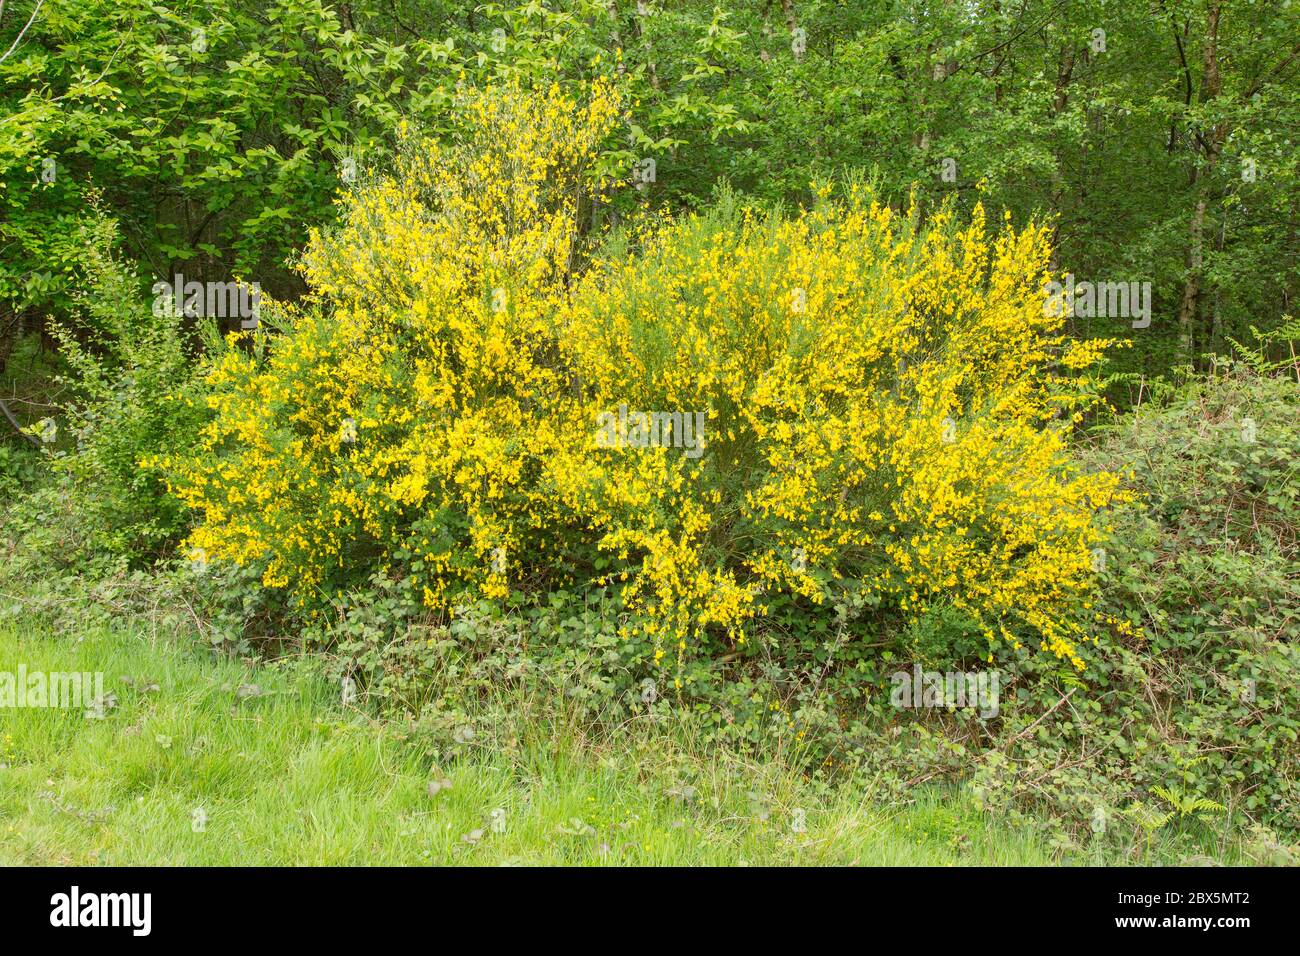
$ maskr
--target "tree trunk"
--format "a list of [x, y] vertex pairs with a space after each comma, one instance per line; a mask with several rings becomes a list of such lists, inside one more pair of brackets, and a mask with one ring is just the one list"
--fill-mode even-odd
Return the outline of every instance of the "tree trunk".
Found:
[[[1192, 170], [1191, 178], [1194, 188], [1195, 201], [1189, 229], [1188, 268], [1178, 319], [1180, 357], [1187, 362], [1194, 361], [1201, 307], [1205, 217], [1208, 206], [1210, 185], [1225, 133], [1224, 124], [1216, 123], [1199, 138], [1204, 161]], [[1203, 46], [1202, 107], [1210, 103], [1219, 95], [1221, 88], [1217, 51], [1217, 42], [1221, 9], [1219, 0], [1209, 0], [1205, 37]]]

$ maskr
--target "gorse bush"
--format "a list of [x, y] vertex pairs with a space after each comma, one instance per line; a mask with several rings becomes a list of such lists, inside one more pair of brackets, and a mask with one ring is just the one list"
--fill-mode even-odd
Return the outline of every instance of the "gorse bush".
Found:
[[[205, 514], [191, 543], [213, 558], [266, 559], [266, 582], [308, 594], [342, 585], [366, 562], [406, 559], [429, 605], [441, 604], [457, 580], [485, 585], [489, 594], [504, 595], [504, 576], [492, 573], [484, 557], [503, 544], [503, 527], [527, 527], [530, 515], [556, 513], [535, 477], [544, 461], [555, 403], [565, 386], [547, 333], [562, 304], [575, 244], [582, 176], [617, 107], [608, 90], [600, 87], [582, 111], [555, 89], [536, 99], [516, 89], [464, 101], [478, 138], [461, 147], [409, 141], [395, 175], [365, 186], [349, 199], [343, 229], [315, 237], [301, 264], [314, 295], [302, 308], [283, 308], [284, 334], [255, 335], [252, 352], [233, 346], [217, 357], [208, 381], [216, 417], [205, 432], [200, 457], [176, 463], [178, 494]], [[532, 521], [536, 548], [544, 547], [543, 522]]]
[[740, 643], [740, 625], [765, 613], [773, 596], [795, 595], [816, 606], [832, 596], [915, 619], [934, 607], [951, 607], [977, 622], [987, 640], [1028, 641], [1079, 664], [1078, 646], [1088, 635], [1065, 609], [1087, 591], [1097, 511], [1115, 497], [1113, 476], [1073, 474], [1063, 449], [1067, 430], [1093, 398], [1086, 372], [1102, 346], [1067, 343], [1041, 305], [1047, 243], [1041, 228], [989, 236], [981, 209], [962, 227], [945, 211], [920, 224], [914, 212], [901, 217], [856, 184], [837, 202], [824, 187], [818, 209], [790, 218], [724, 205], [713, 213], [650, 230], [635, 253], [596, 263], [576, 289], [560, 338], [587, 392], [587, 421], [612, 408], [704, 410], [706, 456], [697, 460], [675, 451], [593, 453], [591, 439], [562, 448], [556, 486], [602, 535], [597, 547], [615, 553], [636, 597], [648, 606], [646, 630], [697, 635], [716, 622]]
[[907, 621], [943, 608], [969, 621], [985, 641], [1039, 649], [1082, 668], [1093, 550], [1105, 532], [1103, 510], [1121, 497], [1114, 474], [1081, 474], [1069, 464], [1064, 441], [1096, 395], [1091, 371], [1103, 345], [1068, 342], [1043, 305], [1049, 238], [1042, 227], [989, 229], [983, 216], [898, 214], [860, 184], [820, 188], [817, 208], [791, 216], [743, 208], [730, 199], [709, 215], [646, 224], [602, 244], [583, 268], [582, 223], [605, 185], [589, 172], [620, 108], [606, 87], [596, 86], [587, 105], [510, 86], [465, 94], [469, 129], [453, 147], [410, 138], [395, 171], [347, 195], [341, 229], [314, 236], [301, 264], [312, 296], [216, 358], [207, 381], [214, 415], [195, 453], [167, 460], [178, 496], [203, 516], [189, 543], [207, 558], [266, 563], [265, 583], [290, 588], [308, 605], [380, 571], [396, 574], [433, 610], [566, 588], [608, 590], [622, 608], [619, 634], [660, 665], [740, 651], [775, 603], [795, 601], [810, 612], [844, 601]]
[[551, 408], [564, 386], [546, 341], [550, 318], [561, 307], [573, 251], [581, 176], [617, 107], [603, 87], [583, 112], [553, 89], [543, 100], [515, 90], [467, 99], [464, 106], [481, 135], [477, 147], [444, 148], [428, 140], [408, 143], [397, 173], [356, 191], [340, 232], [315, 236], [302, 263], [315, 297], [302, 308], [282, 308], [286, 333], [255, 337], [252, 352], [233, 347], [217, 358], [208, 381], [216, 417], [205, 432], [201, 457], [178, 464], [178, 494], [205, 513], [192, 544], [214, 558], [267, 559], [266, 584], [292, 584], [301, 592], [340, 585], [361, 561], [407, 557], [431, 605], [457, 580], [482, 581], [480, 558], [499, 544], [503, 523], [523, 524], [527, 514], [547, 507], [545, 490], [523, 476], [541, 468]]

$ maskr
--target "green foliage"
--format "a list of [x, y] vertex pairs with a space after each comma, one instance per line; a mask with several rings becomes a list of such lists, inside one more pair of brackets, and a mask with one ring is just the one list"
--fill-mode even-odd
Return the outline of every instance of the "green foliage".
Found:
[[38, 455], [22, 444], [16, 443], [0, 443], [0, 496], [11, 498], [35, 484], [41, 472], [40, 459]]
[[[80, 274], [76, 226], [85, 216], [84, 199], [96, 189], [123, 222], [133, 256], [168, 280], [176, 270], [193, 279], [221, 279], [240, 274], [283, 294], [294, 289], [284, 261], [305, 238], [308, 226], [327, 217], [342, 158], [368, 149], [396, 116], [387, 94], [397, 94], [408, 53], [376, 35], [361, 36], [342, 22], [338, 12], [314, 0], [190, 2], [163, 7], [146, 0], [48, 0], [22, 46], [0, 68], [0, 209], [0, 236], [10, 248], [0, 280], [0, 298], [41, 303], [62, 312]], [[52, 273], [56, 286], [23, 294], [31, 275]], [[379, 4], [352, 4], [368, 20]]]
[[[591, 214], [594, 221], [650, 207], [704, 205], [721, 179], [762, 200], [808, 200], [811, 180], [848, 167], [875, 169], [882, 193], [902, 200], [916, 183], [926, 209], [945, 197], [1011, 211], [1020, 222], [1037, 213], [1055, 216], [1059, 266], [1083, 278], [1152, 282], [1154, 319], [1119, 362], [1125, 370], [1157, 375], [1244, 338], [1252, 324], [1269, 331], [1296, 298], [1300, 270], [1294, 221], [1300, 154], [1292, 142], [1300, 111], [1291, 38], [1300, 30], [1300, 7], [1255, 2], [1214, 18], [1201, 0], [1162, 0], [1155, 9], [1101, 1], [953, 4], [925, 0], [765, 4], [556, 0], [465, 5], [443, 0], [357, 0], [337, 9], [315, 0], [209, 0], [158, 7], [148, 0], [48, 0], [22, 43], [0, 66], [0, 240], [7, 249], [0, 275], [0, 303], [63, 311], [80, 273], [76, 232], [88, 193], [99, 189], [123, 223], [131, 254], [154, 276], [257, 280], [276, 297], [293, 298], [303, 289], [286, 264], [314, 226], [329, 222], [348, 159], [361, 169], [387, 161], [401, 117], [441, 134], [460, 122], [453, 109], [457, 85], [509, 78], [527, 85], [615, 80], [628, 104], [629, 137], [604, 144], [600, 172], [627, 176], [642, 159], [656, 160], [654, 181]], [[1127, 335], [1127, 321], [1077, 319], [1079, 336]], [[0, 32], [5, 47], [32, 4], [12, 0]], [[53, 183], [40, 178], [46, 159], [57, 164]]]
[[[1097, 648], [1083, 689], [1077, 691], [1045, 674], [1023, 674], [1005, 711], [1003, 738], [1015, 746], [990, 752], [980, 761], [979, 782], [992, 803], [1021, 798], [1052, 805], [1082, 828], [1126, 813], [1143, 828], [1162, 826], [1174, 817], [1223, 810], [1291, 833], [1300, 828], [1300, 652], [1294, 642], [1300, 626], [1297, 530], [1300, 526], [1300, 490], [1296, 484], [1300, 428], [1300, 386], [1284, 377], [1262, 377], [1229, 365], [1207, 380], [1189, 383], [1171, 400], [1150, 404], [1111, 426], [1088, 457], [1095, 467], [1126, 468], [1145, 491], [1144, 502], [1121, 515], [1107, 553], [1099, 613], [1133, 627]], [[1069, 702], [1041, 720], [1046, 709], [1069, 693]]]
[[53, 329], [67, 367], [64, 414], [51, 420], [58, 429], [46, 449], [62, 493], [75, 496], [84, 537], [80, 548], [137, 558], [160, 552], [184, 529], [185, 516], [178, 502], [170, 496], [160, 475], [141, 465], [145, 456], [190, 445], [207, 411], [193, 387], [197, 365], [186, 347], [181, 315], [153, 308], [141, 297], [138, 277], [113, 254], [116, 231], [113, 222], [101, 218], [82, 228], [82, 247], [88, 286], [74, 297], [74, 319]]
[[1300, 380], [1300, 361], [1297, 357], [1296, 347], [1300, 340], [1300, 319], [1286, 314], [1278, 328], [1263, 332], [1253, 326], [1249, 328], [1255, 345], [1244, 345], [1235, 339], [1229, 339], [1235, 357], [1246, 364], [1256, 373], [1262, 375], [1289, 370]]

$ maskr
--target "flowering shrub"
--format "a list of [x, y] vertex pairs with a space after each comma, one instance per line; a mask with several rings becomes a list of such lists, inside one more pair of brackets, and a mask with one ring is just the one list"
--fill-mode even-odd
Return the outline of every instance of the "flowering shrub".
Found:
[[739, 644], [744, 624], [766, 610], [765, 594], [792, 592], [820, 605], [831, 589], [850, 589], [862, 603], [916, 616], [932, 605], [956, 607], [979, 622], [986, 637], [1018, 645], [1031, 634], [1046, 651], [1080, 664], [1076, 646], [1087, 636], [1064, 609], [1086, 592], [1099, 531], [1094, 514], [1117, 495], [1113, 475], [1076, 475], [1065, 462], [1065, 429], [1092, 399], [1085, 371], [1098, 358], [1099, 344], [1066, 343], [1041, 303], [1048, 247], [1043, 229], [988, 235], [982, 209], [962, 228], [944, 211], [922, 226], [875, 201], [867, 189], [852, 187], [839, 203], [823, 188], [820, 208], [791, 220], [730, 208], [651, 231], [638, 254], [597, 264], [579, 284], [561, 337], [595, 400], [588, 414], [619, 401], [637, 408], [707, 409], [706, 456], [696, 462], [676, 451], [611, 454], [569, 445], [556, 484], [602, 535], [597, 547], [615, 552], [632, 588], [653, 610], [647, 629], [668, 629], [679, 643], [717, 623]]
[[430, 608], [577, 586], [615, 591], [624, 607], [621, 636], [652, 646], [654, 659], [740, 650], [778, 598], [815, 610], [834, 597], [908, 619], [942, 607], [968, 617], [989, 641], [1034, 645], [1081, 668], [1094, 551], [1105, 531], [1099, 512], [1119, 496], [1113, 474], [1079, 474], [1065, 455], [1066, 432], [1095, 398], [1089, 371], [1105, 343], [1068, 343], [1042, 304], [1049, 244], [1043, 228], [990, 230], [980, 209], [964, 224], [944, 210], [926, 221], [890, 210], [861, 185], [820, 189], [817, 208], [793, 217], [758, 213], [726, 199], [709, 214], [649, 225], [610, 241], [583, 267], [582, 228], [604, 185], [588, 172], [619, 108], [608, 88], [596, 86], [587, 105], [509, 87], [466, 96], [467, 134], [453, 147], [410, 139], [393, 175], [362, 184], [346, 201], [342, 228], [313, 238], [301, 264], [313, 296], [300, 308], [281, 307], [271, 329], [236, 336], [209, 373], [211, 420], [197, 453], [169, 461], [177, 494], [203, 515], [190, 544], [208, 558], [266, 562], [265, 583], [292, 588], [304, 603], [375, 570], [401, 572]]
[[281, 308], [285, 334], [255, 335], [251, 352], [237, 340], [216, 361], [209, 380], [216, 417], [205, 433], [204, 454], [177, 465], [176, 486], [184, 500], [202, 509], [206, 520], [193, 536], [193, 548], [211, 558], [267, 559], [266, 584], [291, 585], [303, 595], [339, 584], [361, 562], [406, 558], [428, 604], [443, 605], [469, 582], [495, 597], [506, 594], [505, 554], [543, 553], [560, 515], [537, 478], [560, 437], [554, 416], [563, 387], [550, 327], [564, 301], [580, 210], [590, 199], [583, 175], [617, 108], [609, 90], [600, 86], [583, 110], [554, 89], [536, 100], [515, 89], [470, 96], [462, 107], [477, 137], [468, 146], [443, 148], [433, 142], [408, 140], [396, 175], [364, 185], [350, 198], [341, 230], [314, 236], [301, 265], [315, 295], [299, 308]]

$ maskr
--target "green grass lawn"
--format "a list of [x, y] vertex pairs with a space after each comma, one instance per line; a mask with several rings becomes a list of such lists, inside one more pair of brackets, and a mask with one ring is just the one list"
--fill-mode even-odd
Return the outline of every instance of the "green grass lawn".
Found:
[[[453, 766], [432, 766], [394, 730], [344, 707], [335, 689], [292, 661], [253, 669], [127, 630], [61, 636], [0, 633], [0, 671], [100, 671], [117, 703], [102, 720], [87, 719], [79, 709], [0, 708], [0, 865], [475, 864], [1046, 864], [1052, 857], [1022, 831], [992, 825], [971, 803], [951, 792], [929, 791], [903, 811], [881, 810], [861, 788], [815, 784], [774, 762], [755, 766], [718, 752], [706, 757], [669, 730], [631, 728], [602, 743], [541, 720], [508, 752], [473, 749]], [[503, 831], [493, 829], [493, 810], [504, 810]], [[192, 816], [200, 807], [207, 820], [197, 833]], [[452, 784], [431, 795], [434, 780]]]

